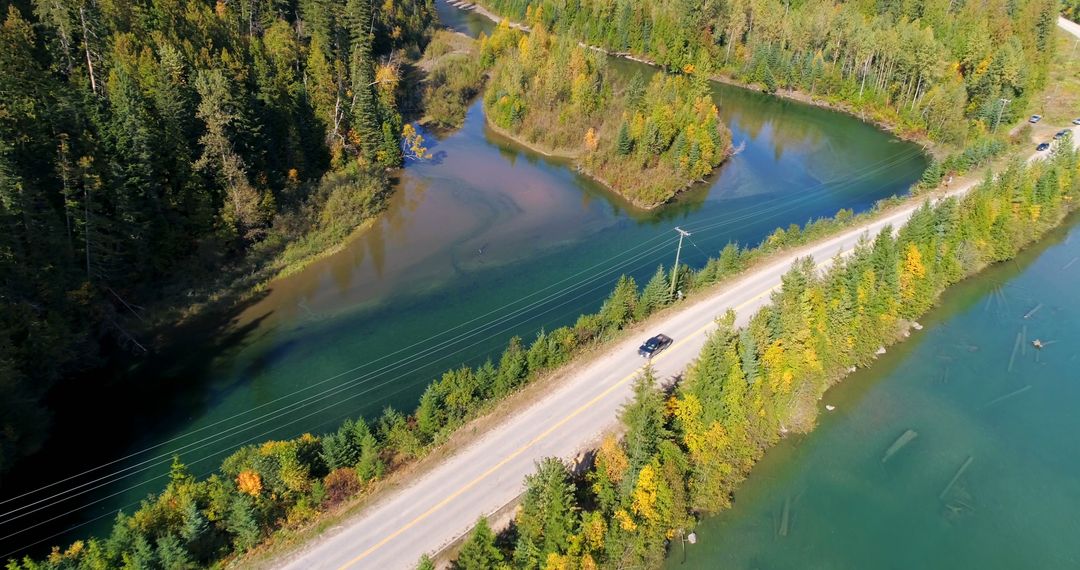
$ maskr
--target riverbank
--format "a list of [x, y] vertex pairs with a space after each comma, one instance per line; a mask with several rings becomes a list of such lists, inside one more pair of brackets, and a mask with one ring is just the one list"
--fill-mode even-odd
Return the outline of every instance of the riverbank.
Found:
[[[765, 92], [769, 95], [847, 114], [867, 123], [887, 131], [904, 140], [918, 144], [931, 154], [940, 157], [955, 149], [932, 140], [922, 131], [903, 128], [897, 121], [878, 117], [868, 117], [866, 112], [849, 103], [825, 99], [794, 89], [779, 89], [772, 92]], [[474, 12], [498, 24], [506, 19], [510, 27], [527, 32], [531, 31], [530, 27], [518, 22], [501, 17], [479, 4], [463, 2], [455, 3], [451, 1], [450, 5], [458, 9]], [[650, 59], [627, 52], [616, 52], [582, 42], [577, 42], [580, 46], [608, 56], [625, 59], [660, 69], [660, 65]], [[758, 85], [747, 83], [727, 75], [711, 74], [709, 80], [753, 91], [763, 92]]]

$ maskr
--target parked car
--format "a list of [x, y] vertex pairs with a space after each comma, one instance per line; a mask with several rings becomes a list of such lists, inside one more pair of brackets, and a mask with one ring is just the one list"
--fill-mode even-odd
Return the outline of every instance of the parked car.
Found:
[[1072, 124], [1076, 125], [1080, 125], [1080, 118], [1079, 118], [1072, 120]]
[[1070, 134], [1072, 132], [1068, 129], [1063, 129], [1054, 134], [1054, 139], [1060, 139]]
[[1042, 118], [1042, 116], [1038, 114], [1037, 114], [1030, 116], [1029, 123], [1035, 124], [1033, 123], [1038, 123]]
[[1041, 152], [1046, 150], [1050, 148], [1050, 143], [1046, 142], [1044, 142], [1039, 144], [1036, 148], [1036, 150]]
[[644, 358], [651, 358], [671, 345], [673, 341], [669, 336], [659, 334], [648, 339], [639, 347], [638, 354]]

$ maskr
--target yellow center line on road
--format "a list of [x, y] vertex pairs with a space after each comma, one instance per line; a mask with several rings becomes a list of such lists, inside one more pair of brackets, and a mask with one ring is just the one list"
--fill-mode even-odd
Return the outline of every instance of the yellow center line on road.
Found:
[[[648, 364], [640, 367], [564, 417], [528, 442], [470, 481], [418, 516], [341, 566], [338, 570], [344, 570], [369, 556], [377, 550], [424, 520], [469, 490], [514, 459], [521, 455], [555, 431], [608, 396], [618, 388], [637, 376]], [[675, 348], [689, 341], [714, 324], [714, 319], [672, 345], [669, 349], [653, 358], [649, 363], [658, 361], [672, 353]], [[781, 284], [777, 284], [738, 305], [733, 309], [737, 312], [779, 288]], [[832, 261], [819, 262], [816, 267], [820, 268]]]

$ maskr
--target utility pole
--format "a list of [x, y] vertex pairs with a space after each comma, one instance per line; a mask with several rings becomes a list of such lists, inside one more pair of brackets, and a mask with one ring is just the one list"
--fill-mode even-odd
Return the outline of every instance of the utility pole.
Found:
[[676, 283], [677, 283], [677, 274], [683, 239], [691, 235], [690, 233], [676, 226], [675, 230], [680, 234], [675, 261], [673, 268], [671, 282], [671, 286], [669, 295], [674, 296]]
[[1000, 100], [1001, 104], [992, 132], [996, 132], [996, 128], [998, 127], [1004, 109], [1007, 104], [1012, 101], [1009, 99], [1001, 98]]

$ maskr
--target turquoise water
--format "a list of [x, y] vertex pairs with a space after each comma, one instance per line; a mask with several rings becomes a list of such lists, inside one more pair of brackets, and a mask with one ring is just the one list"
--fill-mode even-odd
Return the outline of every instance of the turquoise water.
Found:
[[[833, 412], [822, 410], [819, 427], [809, 435], [789, 439], [769, 452], [736, 494], [734, 508], [702, 522], [697, 545], [672, 550], [668, 568], [825, 569], [886, 568], [1077, 568], [1080, 558], [1080, 446], [1075, 442], [1080, 423], [1080, 229], [1075, 216], [1067, 227], [1015, 260], [995, 267], [949, 291], [911, 339], [826, 394], [822, 403], [837, 406]], [[882, 464], [884, 451], [909, 428], [919, 436]], [[971, 462], [947, 493], [948, 484], [970, 456]], [[1042, 351], [1032, 348], [1034, 338], [1048, 344]], [[1013, 357], [1018, 333], [1022, 344]], [[787, 503], [787, 533], [782, 532]]]
[[[681, 260], [697, 267], [731, 241], [755, 244], [775, 228], [834, 214], [839, 208], [867, 209], [878, 199], [906, 192], [927, 165], [921, 150], [852, 117], [718, 84], [713, 93], [742, 150], [710, 179], [656, 212], [637, 212], [574, 171], [568, 163], [539, 156], [488, 131], [480, 104], [471, 106], [463, 129], [440, 137], [425, 132], [434, 160], [407, 164], [386, 212], [343, 250], [271, 285], [268, 291], [209, 328], [189, 330], [168, 350], [105, 370], [97, 381], [81, 382], [57, 393], [54, 434], [41, 453], [25, 462], [0, 488], [0, 501], [64, 477], [74, 477], [44, 493], [8, 503], [13, 507], [65, 490], [22, 518], [0, 520], [0, 556], [40, 540], [47, 544], [106, 530], [118, 509], [132, 509], [140, 499], [162, 487], [173, 452], [200, 475], [214, 471], [223, 457], [241, 444], [327, 431], [347, 417], [378, 415], [388, 404], [410, 411], [431, 379], [445, 369], [497, 355], [513, 334], [529, 340], [540, 330], [561, 326], [598, 307], [622, 272], [646, 280], [659, 264], [673, 262], [677, 224], [693, 232]], [[614, 62], [620, 73], [653, 71], [630, 62]], [[476, 30], [486, 25], [473, 13], [458, 14]], [[84, 473], [116, 458], [116, 463]]]

